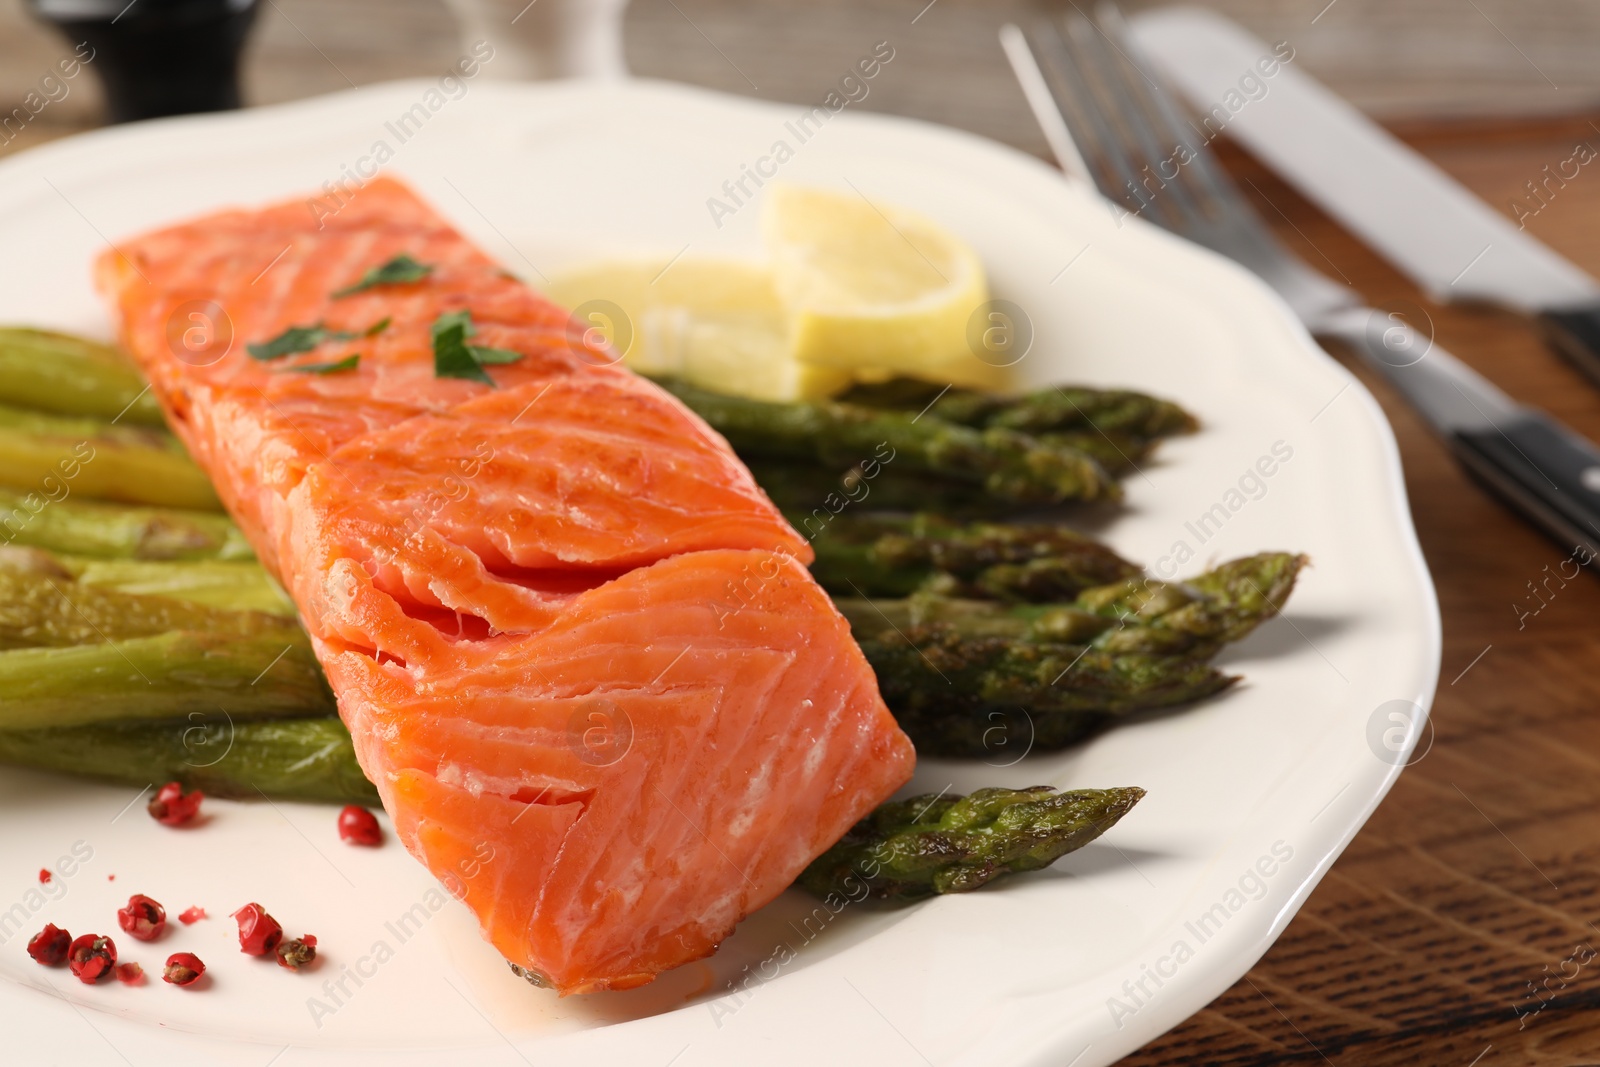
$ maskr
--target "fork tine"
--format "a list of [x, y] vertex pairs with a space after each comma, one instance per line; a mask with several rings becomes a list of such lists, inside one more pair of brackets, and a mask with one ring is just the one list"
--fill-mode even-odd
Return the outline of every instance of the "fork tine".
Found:
[[[1057, 155], [1070, 170], [1077, 170], [1081, 155], [1105, 199], [1124, 204], [1136, 215], [1153, 208], [1154, 221], [1244, 265], [1265, 279], [1306, 322], [1324, 322], [1358, 308], [1352, 291], [1309, 267], [1282, 245], [1207, 150], [1209, 137], [1188, 120], [1166, 92], [1140, 68], [1114, 6], [1102, 5], [1105, 37], [1086, 22], [1068, 21], [1065, 37], [1054, 24], [1043, 24], [1028, 35], [1009, 23], [1000, 36], [1028, 100], [1052, 144], [1071, 139], [1073, 151]], [[1175, 170], [1164, 168], [1154, 189], [1142, 186], [1137, 174], [1163, 158], [1163, 141], [1188, 152]]]
[[1100, 28], [1081, 15], [1068, 17], [1068, 33], [1074, 40], [1087, 71], [1099, 88], [1102, 110], [1114, 121], [1115, 133], [1126, 141], [1126, 151], [1137, 159], [1138, 198], [1178, 229], [1192, 230], [1206, 222], [1208, 214], [1190, 185], [1179, 161], [1181, 139], [1166, 139], [1148, 113], [1143, 95], [1145, 75], [1129, 60], [1121, 48]]
[[1055, 99], [1080, 153], [1089, 165], [1095, 183], [1106, 197], [1123, 203], [1137, 215], [1148, 206], [1137, 197], [1136, 168], [1112, 133], [1103, 111], [1096, 103], [1096, 95], [1083, 75], [1081, 60], [1053, 20], [1043, 20], [1036, 24], [1029, 35]]
[[1182, 173], [1168, 173], [1178, 149], [1159, 140], [1154, 127], [1142, 112], [1141, 102], [1134, 92], [1142, 72], [1124, 61], [1117, 47], [1101, 28], [1080, 14], [1067, 17], [1067, 34], [1074, 41], [1088, 81], [1098, 88], [1099, 105], [1115, 135], [1122, 138], [1128, 153], [1138, 160], [1136, 179], [1143, 200], [1180, 227], [1201, 212], [1185, 190], [1173, 181]]
[[1179, 176], [1193, 179], [1184, 183], [1187, 192], [1194, 185], [1198, 201], [1215, 209], [1214, 214], [1237, 214], [1241, 209], [1250, 211], [1233, 180], [1220, 168], [1208, 146], [1210, 140], [1184, 113], [1169, 90], [1149, 73], [1147, 64], [1141, 63], [1126, 26], [1126, 20], [1117, 4], [1108, 0], [1097, 6], [1096, 15], [1102, 29], [1116, 45], [1125, 61], [1138, 75], [1138, 79], [1130, 82], [1133, 94], [1139, 98], [1142, 110], [1164, 137], [1171, 139], [1175, 146], [1181, 143], [1191, 157], [1179, 170]]

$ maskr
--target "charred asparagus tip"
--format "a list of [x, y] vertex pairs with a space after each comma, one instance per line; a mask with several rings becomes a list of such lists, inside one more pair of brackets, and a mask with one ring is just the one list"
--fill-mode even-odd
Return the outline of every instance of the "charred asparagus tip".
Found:
[[1045, 785], [1022, 789], [985, 788], [966, 796], [921, 796], [883, 805], [803, 871], [798, 884], [821, 899], [837, 894], [850, 899], [911, 900], [932, 895], [970, 891], [1006, 875], [1043, 868], [1098, 837], [1117, 822], [1146, 795], [1139, 787], [1059, 792]]

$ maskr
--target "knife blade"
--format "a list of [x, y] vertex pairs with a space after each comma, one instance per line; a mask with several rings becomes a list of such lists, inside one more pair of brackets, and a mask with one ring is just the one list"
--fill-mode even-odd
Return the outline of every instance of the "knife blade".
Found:
[[[1434, 298], [1443, 302], [1487, 302], [1535, 317], [1552, 349], [1600, 384], [1600, 282], [1538, 240], [1292, 63], [1241, 85], [1270, 47], [1224, 16], [1199, 8], [1174, 6], [1130, 17], [1130, 33], [1141, 50], [1198, 110], [1206, 131], [1225, 131], [1398, 268]], [[1546, 193], [1555, 194], [1564, 179], [1557, 173], [1544, 178]]]

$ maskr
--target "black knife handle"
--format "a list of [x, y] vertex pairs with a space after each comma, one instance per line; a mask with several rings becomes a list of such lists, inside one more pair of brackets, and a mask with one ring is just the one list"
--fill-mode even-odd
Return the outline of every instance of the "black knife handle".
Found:
[[1450, 440], [1453, 451], [1467, 472], [1554, 538], [1578, 562], [1600, 568], [1600, 448], [1543, 415], [1524, 413], [1496, 428], [1455, 433]]
[[1536, 318], [1549, 346], [1593, 381], [1600, 385], [1600, 301], [1584, 305], [1542, 312]]

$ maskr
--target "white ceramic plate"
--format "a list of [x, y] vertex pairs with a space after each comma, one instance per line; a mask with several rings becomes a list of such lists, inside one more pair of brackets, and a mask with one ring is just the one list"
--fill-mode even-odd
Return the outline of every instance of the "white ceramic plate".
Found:
[[[1025, 308], [1037, 337], [1021, 368], [1031, 380], [1127, 385], [1181, 398], [1206, 424], [1127, 482], [1128, 507], [1103, 533], [1125, 555], [1189, 574], [1210, 562], [1266, 549], [1301, 549], [1314, 559], [1286, 613], [1225, 656], [1247, 680], [1225, 696], [1174, 714], [1147, 717], [1067, 753], [996, 766], [923, 761], [913, 788], [966, 790], [983, 784], [1144, 785], [1150, 796], [1111, 834], [1039, 875], [890, 913], [852, 909], [808, 921], [815, 903], [793, 892], [747, 921], [719, 953], [636, 992], [560, 1000], [513, 977], [455, 903], [396, 845], [365, 851], [338, 842], [332, 808], [214, 802], [208, 826], [176, 833], [150, 821], [130, 790], [0, 771], [0, 1037], [7, 1062], [88, 1062], [248, 1064], [435, 1063], [455, 1052], [485, 1063], [680, 1064], [1107, 1064], [1176, 1024], [1228, 987], [1266, 950], [1392, 783], [1424, 719], [1389, 720], [1386, 701], [1431, 702], [1440, 652], [1436, 599], [1412, 533], [1392, 434], [1366, 391], [1319, 349], [1264, 286], [1234, 266], [1140, 223], [1118, 225], [1091, 196], [1036, 160], [964, 133], [884, 116], [840, 113], [802, 144], [787, 124], [803, 112], [667, 85], [469, 85], [458, 99], [421, 80], [385, 85], [290, 106], [109, 129], [46, 146], [0, 163], [0, 319], [108, 335], [108, 321], [89, 283], [90, 258], [119, 237], [225, 205], [259, 203], [349, 181], [381, 141], [394, 155], [388, 163], [509, 268], [531, 280], [585, 256], [625, 250], [756, 252], [758, 206], [749, 202], [716, 224], [707, 201], [787, 141], [782, 179], [845, 188], [915, 208], [957, 230], [983, 254], [997, 294]], [[169, 951], [196, 950], [210, 965], [211, 988], [86, 986], [30, 962], [22, 944], [44, 922], [116, 934], [113, 913], [132, 891], [210, 910], [211, 919], [122, 952], [156, 973]], [[238, 954], [227, 913], [253, 899], [324, 946], [318, 969], [297, 975]], [[43, 888], [35, 873], [76, 849], [90, 858]], [[428, 117], [402, 143], [396, 121], [418, 104]]]

